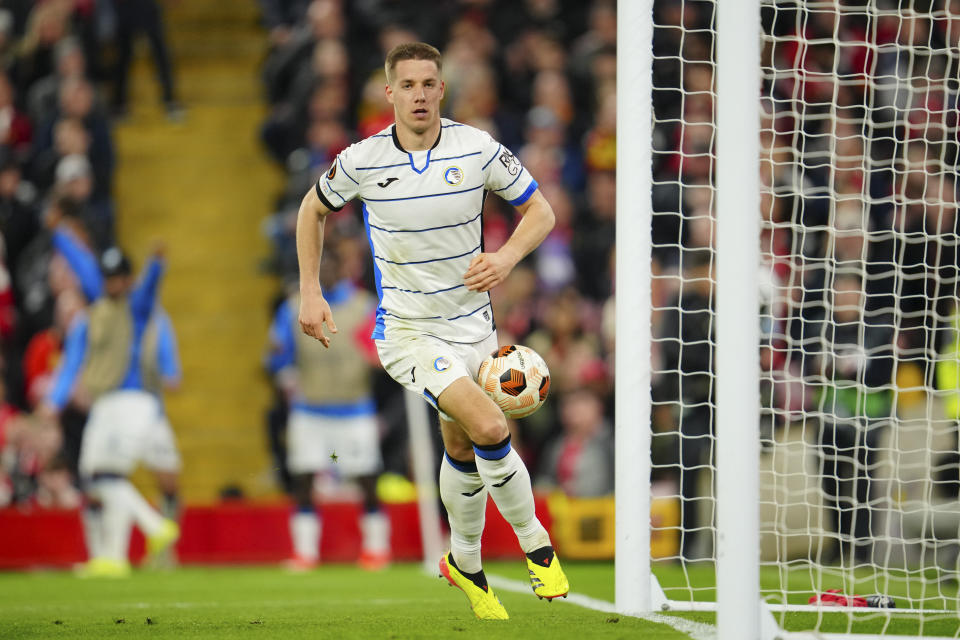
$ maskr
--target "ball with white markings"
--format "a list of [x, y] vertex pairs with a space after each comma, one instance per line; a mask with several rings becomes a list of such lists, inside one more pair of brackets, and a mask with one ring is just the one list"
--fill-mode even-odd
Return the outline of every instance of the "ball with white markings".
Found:
[[478, 375], [478, 383], [508, 417], [517, 418], [529, 416], [542, 406], [548, 394], [550, 385], [550, 377], [548, 369], [542, 357], [531, 349], [522, 345], [505, 345], [494, 352], [481, 363]]

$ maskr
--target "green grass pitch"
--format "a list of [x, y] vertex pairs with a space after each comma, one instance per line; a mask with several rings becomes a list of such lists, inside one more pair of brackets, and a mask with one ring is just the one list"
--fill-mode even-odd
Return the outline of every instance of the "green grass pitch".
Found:
[[[533, 594], [497, 590], [512, 619], [504, 622], [476, 621], [462, 593], [437, 577], [425, 574], [420, 564], [406, 564], [378, 573], [368, 573], [346, 565], [327, 565], [307, 574], [292, 574], [275, 567], [239, 568], [184, 567], [173, 571], [137, 571], [129, 580], [80, 579], [67, 572], [0, 573], [0, 639], [9, 640], [23, 638], [205, 638], [378, 638], [489, 638], [492, 632], [497, 638], [612, 638], [641, 637], [651, 640], [681, 639], [686, 636], [666, 626], [587, 609], [562, 600], [550, 603], [538, 600]], [[568, 563], [567, 572], [577, 593], [608, 601], [613, 599], [613, 565]], [[514, 563], [486, 563], [487, 573], [526, 582], [526, 566], [519, 560]]]
[[[190, 567], [169, 571], [137, 571], [129, 580], [80, 579], [65, 571], [0, 572], [0, 638], [7, 640], [26, 638], [334, 638], [357, 639], [458, 638], [518, 638], [547, 637], [551, 640], [642, 637], [646, 640], [688, 639], [687, 635], [664, 625], [585, 608], [561, 599], [552, 603], [538, 600], [531, 592], [517, 593], [498, 588], [498, 594], [512, 617], [506, 622], [481, 622], [474, 618], [463, 595], [437, 577], [425, 574], [419, 564], [401, 564], [379, 573], [367, 573], [348, 565], [327, 565], [307, 574], [292, 574], [275, 567]], [[789, 613], [782, 622], [790, 630], [814, 629], [931, 637], [958, 637], [960, 626], [956, 610], [920, 623], [919, 616], [904, 615], [888, 616], [872, 610], [852, 617], [844, 614]], [[654, 569], [670, 598], [688, 599], [687, 581], [697, 587], [697, 599], [713, 598], [713, 567], [709, 564], [682, 566], [657, 563]], [[614, 599], [614, 569], [612, 563], [565, 563], [574, 593], [609, 602]], [[520, 562], [486, 563], [487, 573], [526, 583], [525, 566]], [[670, 614], [711, 625], [716, 621], [712, 613]], [[776, 576], [762, 575], [765, 586]], [[790, 587], [802, 592], [804, 585], [797, 583]]]

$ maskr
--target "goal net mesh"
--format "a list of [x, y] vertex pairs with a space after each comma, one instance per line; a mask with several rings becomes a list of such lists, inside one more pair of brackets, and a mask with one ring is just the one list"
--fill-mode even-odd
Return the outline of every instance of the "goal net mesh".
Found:
[[[760, 242], [760, 500], [761, 593], [770, 603], [803, 605], [833, 589], [847, 596], [890, 595], [899, 609], [924, 609], [920, 622], [957, 617], [958, 543], [960, 539], [960, 469], [957, 436], [960, 396], [957, 203], [957, 102], [960, 71], [960, 1], [762, 2], [761, 69], [744, 62], [743, 73], [759, 73], [756, 109], [760, 118], [760, 236], [742, 242]], [[715, 471], [715, 300], [716, 20], [713, 2], [655, 2], [653, 93], [653, 399], [654, 573], [661, 567], [667, 596], [675, 600], [712, 600], [716, 514]], [[680, 504], [678, 518], [656, 504]], [[887, 617], [876, 608], [864, 614]]]

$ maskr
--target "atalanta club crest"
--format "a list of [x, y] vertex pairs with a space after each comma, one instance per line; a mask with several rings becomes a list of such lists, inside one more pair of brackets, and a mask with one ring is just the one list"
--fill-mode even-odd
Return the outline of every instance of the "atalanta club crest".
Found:
[[444, 174], [444, 178], [447, 183], [452, 186], [456, 186], [461, 184], [463, 180], [463, 171], [458, 167], [452, 166], [447, 168]]
[[449, 368], [451, 364], [449, 360], [442, 356], [437, 358], [434, 362], [434, 368], [438, 371], [443, 371]]

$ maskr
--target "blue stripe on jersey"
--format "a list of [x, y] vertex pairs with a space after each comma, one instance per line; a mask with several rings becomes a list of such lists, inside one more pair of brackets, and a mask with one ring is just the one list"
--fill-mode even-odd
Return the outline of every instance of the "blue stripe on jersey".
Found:
[[506, 186], [502, 188], [494, 190], [495, 194], [497, 192], [503, 191], [509, 188], [515, 184], [523, 174], [522, 170], [521, 172], [518, 172], [518, 174], [512, 182]]
[[417, 169], [417, 168], [414, 162], [414, 158], [412, 153], [408, 153], [409, 162], [410, 166], [416, 173], [421, 174], [425, 172], [428, 168], [431, 160], [430, 156], [431, 156], [432, 149], [428, 149], [426, 157], [426, 163], [422, 169]]
[[474, 187], [462, 190], [443, 193], [437, 193], [424, 195], [394, 198], [375, 199], [373, 198], [364, 198], [365, 201], [381, 202], [400, 201], [405, 200], [426, 198], [461, 194], [483, 188], [483, 184]]
[[348, 174], [343, 167], [340, 158], [339, 154], [336, 159], [338, 164], [343, 172], [343, 174], [356, 184], [359, 185], [359, 183]]
[[373, 170], [390, 168], [403, 167], [409, 165], [409, 160], [406, 162], [386, 165], [372, 166], [356, 167], [356, 170], [361, 171]]
[[446, 257], [426, 260], [406, 262], [397, 262], [391, 261], [376, 255], [374, 255], [375, 260], [380, 260], [390, 264], [403, 266], [404, 265], [422, 264], [455, 259], [467, 256], [481, 249], [480, 244], [477, 247], [467, 252], [457, 255]]
[[464, 222], [427, 228], [417, 229], [397, 229], [393, 230], [380, 227], [376, 225], [370, 224], [370, 227], [387, 233], [417, 233], [456, 227], [469, 224], [479, 219], [482, 214], [482, 211], [474, 217]]
[[369, 137], [371, 137], [375, 138], [384, 137], [391, 137], [392, 139], [392, 133], [388, 133], [386, 134], [376, 134]]
[[490, 301], [479, 307], [470, 312], [449, 318], [447, 318], [448, 321], [452, 321], [460, 318], [469, 316], [474, 314], [484, 308], [490, 306]]
[[533, 179], [530, 184], [527, 188], [521, 195], [516, 198], [507, 202], [514, 206], [518, 206], [526, 202], [537, 189], [539, 184]]
[[442, 128], [446, 128], [464, 126], [463, 124], [459, 123], [452, 123], [450, 124], [442, 125]]
[[[380, 270], [375, 259], [373, 262], [374, 278], [378, 299], [378, 304], [376, 312], [375, 326], [371, 335], [372, 339], [383, 339], [385, 327], [383, 316], [384, 312], [382, 305], [382, 301], [383, 297], [381, 281], [382, 278]], [[375, 250], [372, 238], [370, 232], [369, 215], [365, 202], [362, 205], [362, 215], [371, 252], [371, 254], [375, 254]]]
[[[408, 162], [403, 163], [375, 166], [356, 167], [356, 170], [360, 171], [393, 168], [405, 166], [410, 163]], [[438, 158], [431, 159], [431, 162], [437, 163], [437, 162], [462, 158], [481, 154], [480, 150], [475, 152], [469, 153], [457, 156]]]
[[423, 394], [428, 401], [434, 408], [439, 409], [436, 397], [428, 390], [424, 388]]
[[502, 148], [502, 145], [498, 145], [498, 148], [494, 155], [484, 164], [481, 170], [482, 171], [486, 169], [489, 165], [499, 154]]
[[402, 320], [433, 320], [442, 319], [442, 316], [420, 317], [406, 317], [397, 315], [390, 312], [384, 312], [384, 315], [388, 315]]
[[332, 187], [329, 182], [329, 180], [326, 180], [326, 184], [328, 188], [330, 188], [331, 192], [337, 195], [345, 205], [347, 202], [345, 198], [334, 189]]
[[312, 415], [341, 418], [371, 415], [375, 414], [376, 410], [375, 404], [372, 398], [365, 398], [358, 401], [350, 403], [317, 405], [309, 404], [302, 402], [293, 402], [292, 407], [293, 411], [298, 411]]
[[431, 291], [408, 290], [397, 287], [389, 286], [382, 286], [383, 289], [395, 290], [407, 293], [419, 294], [428, 295], [433, 295], [439, 293], [448, 292], [465, 286], [464, 284], [460, 284], [455, 286], [439, 290]]

